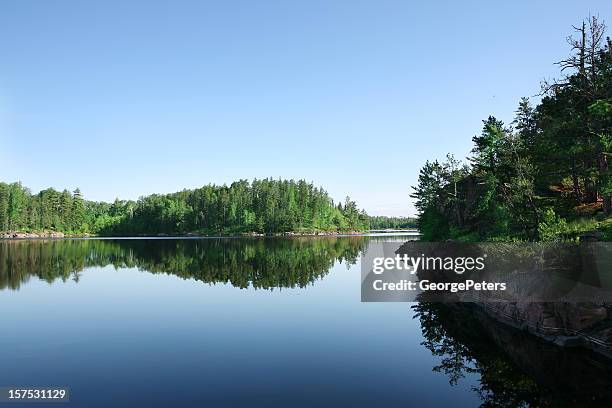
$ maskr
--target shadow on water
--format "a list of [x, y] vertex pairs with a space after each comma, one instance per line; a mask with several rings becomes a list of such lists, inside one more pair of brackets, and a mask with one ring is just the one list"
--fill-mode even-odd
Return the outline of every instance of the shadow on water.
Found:
[[468, 374], [476, 373], [480, 376], [479, 383], [474, 389], [481, 399], [483, 407], [583, 407], [587, 406], [606, 407], [612, 406], [612, 363], [603, 357], [584, 350], [563, 348], [545, 342], [529, 334], [498, 323], [470, 304], [450, 304], [422, 302], [413, 306], [420, 323], [424, 340], [422, 344], [436, 356], [441, 358], [441, 363], [432, 369], [447, 375], [452, 386]]
[[357, 236], [353, 237], [291, 238], [248, 238], [193, 239], [61, 240], [0, 241], [0, 288], [16, 290], [33, 276], [49, 282], [71, 279], [78, 281], [81, 272], [88, 268], [112, 265], [116, 268], [135, 268], [152, 273], [164, 273], [208, 283], [229, 283], [236, 287], [244, 288], [251, 287], [265, 289], [288, 287], [304, 287], [325, 276], [336, 262], [343, 262], [350, 266], [355, 263], [366, 242], [372, 238]]

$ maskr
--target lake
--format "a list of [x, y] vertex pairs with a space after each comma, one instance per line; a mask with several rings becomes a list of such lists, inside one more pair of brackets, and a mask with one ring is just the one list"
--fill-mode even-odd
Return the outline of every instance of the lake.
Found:
[[71, 407], [272, 406], [377, 406], [454, 407], [497, 406], [603, 406], [611, 404], [612, 363], [592, 353], [558, 348], [496, 323], [466, 306], [418, 303], [360, 303], [360, 254], [371, 242], [411, 239], [399, 235], [285, 238], [126, 239], [0, 241], [0, 386], [69, 386]]

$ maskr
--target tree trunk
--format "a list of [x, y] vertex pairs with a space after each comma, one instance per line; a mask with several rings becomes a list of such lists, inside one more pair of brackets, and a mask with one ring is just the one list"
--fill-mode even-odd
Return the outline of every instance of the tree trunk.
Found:
[[[607, 160], [607, 156], [601, 153], [599, 163], [599, 173], [600, 180], [608, 181], [609, 173], [609, 168]], [[602, 194], [603, 198], [603, 208], [604, 214], [609, 215], [612, 213], [612, 197], [609, 192], [607, 192]]]
[[576, 162], [575, 157], [572, 162], [572, 177], [573, 187], [575, 198], [578, 203], [582, 203], [582, 193], [581, 193], [579, 181], [576, 168]]

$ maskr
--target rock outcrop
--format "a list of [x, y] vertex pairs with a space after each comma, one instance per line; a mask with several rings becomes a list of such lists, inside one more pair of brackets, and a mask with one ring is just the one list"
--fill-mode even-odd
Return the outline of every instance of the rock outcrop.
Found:
[[597, 303], [529, 303], [507, 302], [496, 302], [494, 303], [476, 303], [485, 313], [496, 320], [516, 328], [523, 330], [560, 346], [588, 348], [612, 358], [612, 305]]
[[34, 233], [28, 232], [0, 232], [0, 239], [25, 239], [48, 238], [64, 238], [65, 234], [61, 232], [49, 231], [39, 232]]
[[[612, 280], [610, 276], [612, 261], [612, 248], [609, 244], [584, 239], [581, 244], [504, 244], [476, 243], [472, 244], [450, 243], [426, 244], [405, 243], [396, 253], [421, 254], [455, 257], [488, 254], [487, 261], [490, 265], [480, 277], [489, 282], [505, 282], [508, 288], [502, 292], [490, 291], [462, 291], [440, 294], [420, 293], [418, 301], [470, 303], [497, 321], [532, 334], [559, 346], [588, 348], [612, 359]], [[419, 279], [428, 279], [440, 282], [448, 282], [453, 280], [478, 279], [479, 275], [457, 275], [453, 272], [435, 271], [418, 272]]]

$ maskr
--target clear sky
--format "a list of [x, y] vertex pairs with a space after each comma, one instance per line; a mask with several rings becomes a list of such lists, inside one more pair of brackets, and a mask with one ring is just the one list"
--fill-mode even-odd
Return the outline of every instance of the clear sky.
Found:
[[0, 2], [0, 181], [21, 181], [35, 191], [51, 186], [59, 189], [80, 187], [87, 199], [135, 198], [154, 192], [170, 192], [211, 183], [227, 183], [240, 178], [303, 178], [325, 187], [336, 200], [349, 195], [373, 215], [409, 215], [415, 213], [408, 194], [425, 159], [443, 158], [447, 151], [463, 158], [471, 149], [471, 137], [481, 130], [481, 120], [492, 114], [509, 122], [521, 96], [536, 95], [541, 80], [559, 75], [554, 63], [569, 53], [565, 38], [588, 13], [597, 14], [612, 26], [612, 1], [341, 1], [45, 1], [9, 0]]

